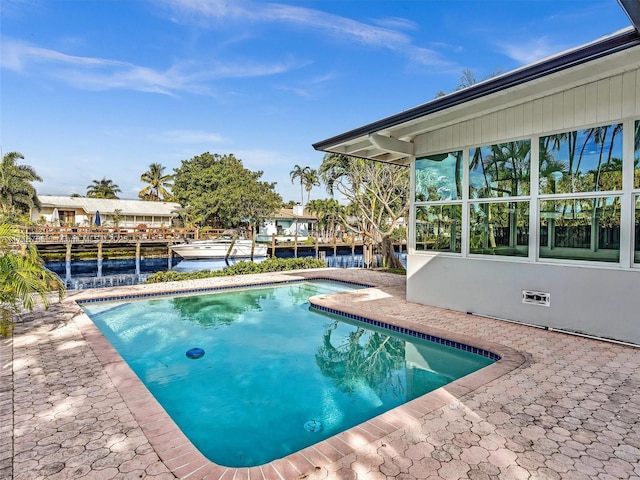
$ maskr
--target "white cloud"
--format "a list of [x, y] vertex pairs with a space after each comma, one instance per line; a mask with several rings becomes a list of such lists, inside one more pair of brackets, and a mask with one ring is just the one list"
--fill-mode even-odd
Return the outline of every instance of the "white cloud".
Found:
[[381, 19], [373, 19], [372, 22], [376, 24], [385, 28], [404, 30], [419, 30], [419, 25], [414, 21], [398, 17], [388, 17]]
[[280, 74], [300, 66], [291, 58], [277, 62], [267, 63], [234, 61], [186, 62], [175, 64], [164, 70], [160, 70], [115, 60], [71, 55], [9, 39], [2, 39], [3, 49], [0, 67], [25, 74], [33, 73], [41, 77], [48, 76], [81, 89], [94, 90], [103, 90], [120, 89], [150, 92], [172, 95], [183, 92], [211, 95], [211, 89], [206, 82], [226, 78], [259, 77]]
[[509, 57], [523, 64], [529, 64], [564, 50], [565, 47], [553, 43], [546, 35], [526, 42], [521, 43], [511, 42], [498, 44], [501, 51]]
[[380, 26], [364, 23], [341, 16], [324, 12], [320, 10], [276, 3], [270, 3], [217, 0], [157, 0], [168, 6], [188, 21], [193, 21], [201, 24], [204, 17], [216, 20], [262, 23], [285, 23], [291, 26], [309, 29], [341, 41], [354, 42], [363, 45], [391, 50], [406, 56], [413, 61], [417, 61], [426, 65], [439, 66], [449, 64], [438, 52], [414, 45], [412, 38], [404, 33], [407, 29], [416, 29], [415, 23], [401, 18], [388, 18], [374, 21]]

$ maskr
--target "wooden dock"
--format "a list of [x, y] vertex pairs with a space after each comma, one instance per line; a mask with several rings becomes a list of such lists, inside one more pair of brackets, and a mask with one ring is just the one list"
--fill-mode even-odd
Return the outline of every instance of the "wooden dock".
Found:
[[[40, 253], [56, 253], [63, 254], [69, 258], [76, 252], [95, 252], [99, 260], [103, 251], [124, 250], [135, 250], [135, 256], [139, 257], [141, 249], [163, 249], [171, 256], [170, 246], [178, 243], [215, 238], [222, 234], [225, 230], [162, 227], [158, 228], [84, 227], [26, 226], [20, 228], [22, 244], [33, 243]], [[296, 258], [299, 252], [315, 251], [315, 257], [320, 257], [322, 252], [335, 255], [339, 251], [350, 249], [352, 254], [363, 245], [363, 241], [355, 236], [340, 238], [334, 235], [331, 239], [323, 239], [316, 235], [300, 242], [295, 235], [290, 241], [278, 242], [274, 234], [268, 248], [268, 255], [277, 256], [277, 252], [291, 251]]]

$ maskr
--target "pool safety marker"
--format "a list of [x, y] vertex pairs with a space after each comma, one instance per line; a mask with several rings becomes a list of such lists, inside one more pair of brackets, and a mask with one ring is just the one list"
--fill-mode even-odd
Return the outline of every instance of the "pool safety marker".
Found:
[[322, 430], [322, 423], [316, 420], [308, 420], [304, 425], [304, 427], [307, 431], [312, 432], [318, 432]]
[[186, 356], [191, 359], [196, 359], [200, 358], [205, 355], [205, 351], [201, 348], [192, 348], [186, 352]]

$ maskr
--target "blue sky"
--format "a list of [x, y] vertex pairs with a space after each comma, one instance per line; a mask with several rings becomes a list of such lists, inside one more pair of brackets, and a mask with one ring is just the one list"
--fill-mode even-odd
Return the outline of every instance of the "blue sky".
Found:
[[[300, 186], [292, 185], [289, 174], [295, 164], [318, 168], [323, 158], [310, 144], [432, 100], [438, 91], [452, 91], [458, 84], [462, 69], [471, 69], [478, 79], [498, 70], [506, 71], [609, 34], [631, 24], [616, 0], [351, 0], [261, 1], [221, 0], [1, 0], [0, 5], [0, 145], [2, 152], [19, 151], [45, 181], [35, 184], [40, 194], [85, 194], [93, 179], [110, 178], [122, 189], [121, 198], [135, 198], [144, 185], [138, 180], [152, 162], [162, 163], [170, 174], [182, 161], [207, 151], [221, 154], [234, 153], [250, 170], [264, 170], [263, 179], [275, 183], [284, 200], [300, 200]], [[311, 198], [326, 198], [325, 189], [315, 188]]]

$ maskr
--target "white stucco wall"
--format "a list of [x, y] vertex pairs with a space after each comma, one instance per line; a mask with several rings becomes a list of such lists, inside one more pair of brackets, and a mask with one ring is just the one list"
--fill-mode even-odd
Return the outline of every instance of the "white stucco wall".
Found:
[[[408, 256], [407, 285], [407, 300], [440, 307], [559, 329], [563, 329], [640, 344], [640, 271], [594, 266], [573, 266], [485, 259], [456, 257], [443, 255], [414, 254]], [[522, 303], [522, 290], [547, 291], [550, 295], [550, 307]]]

